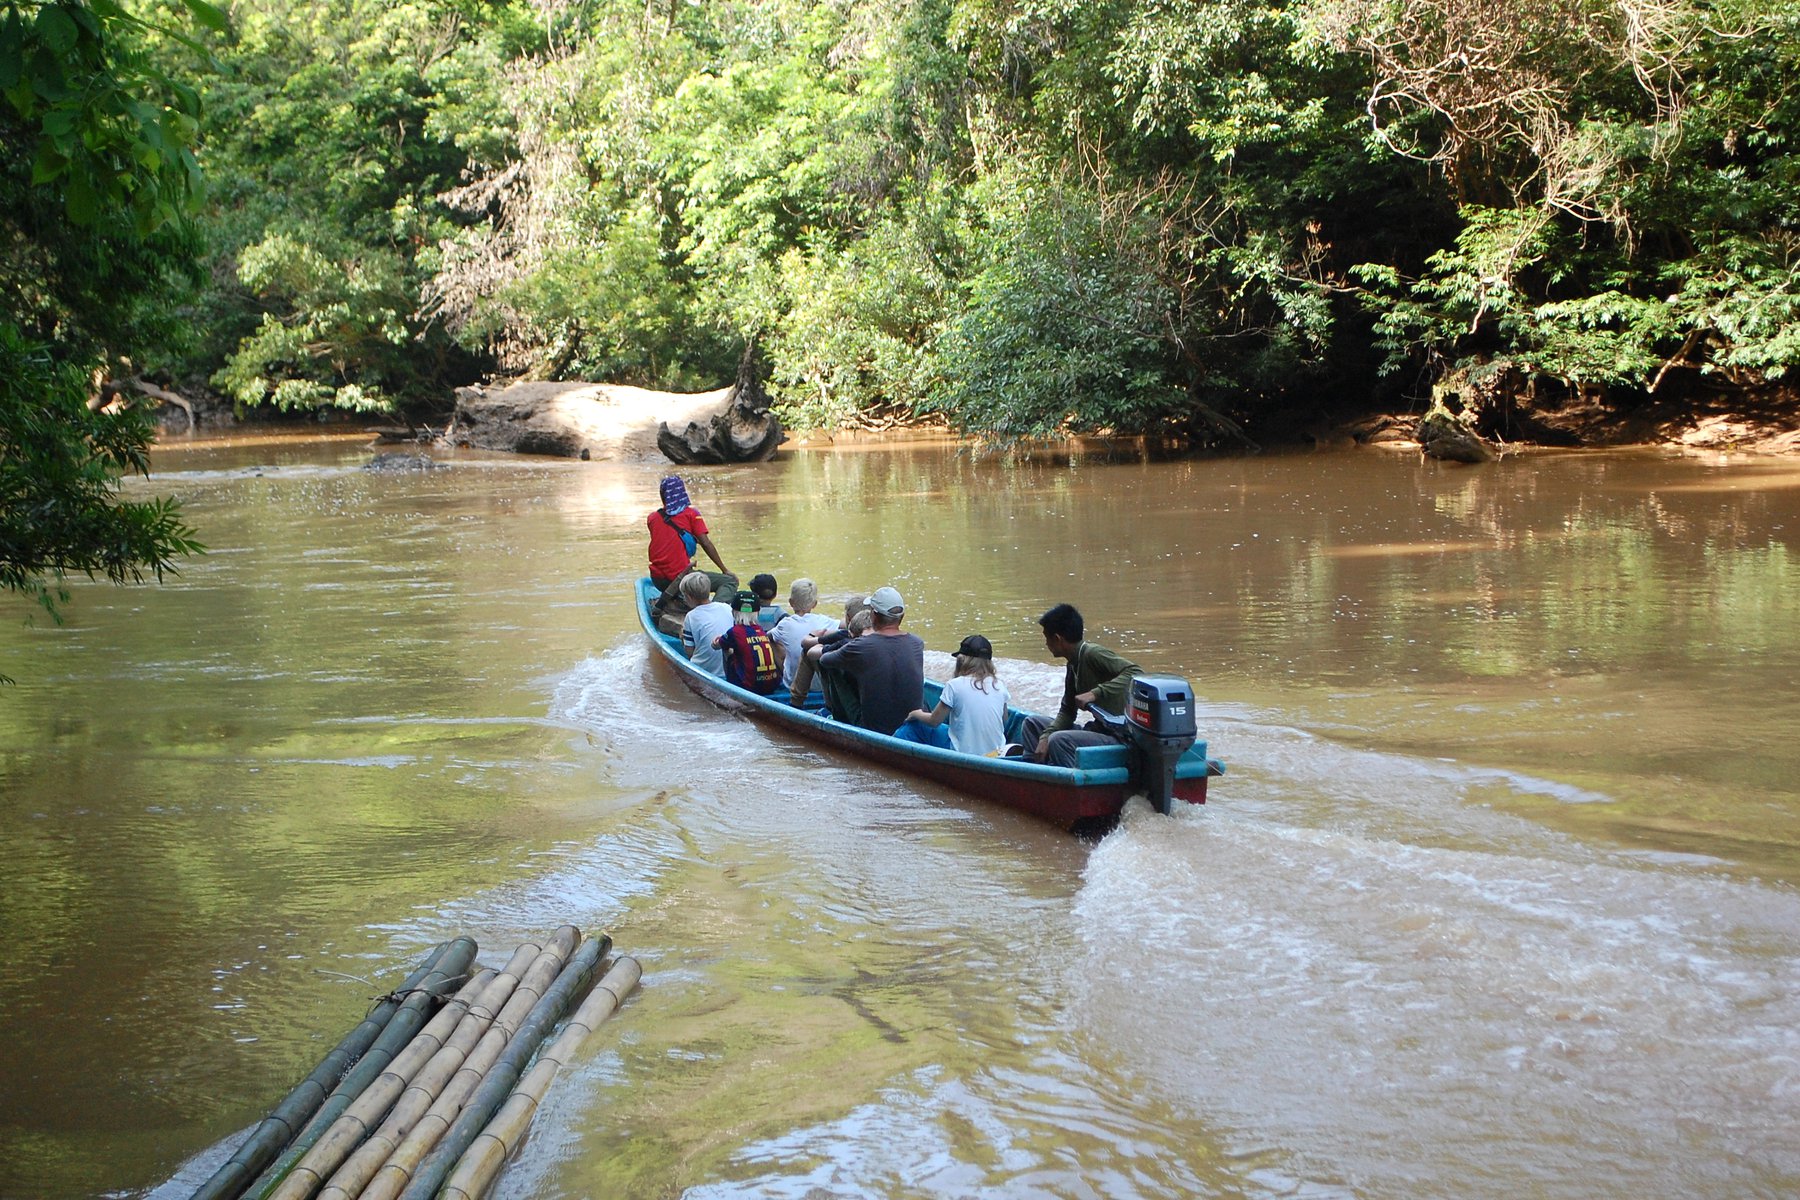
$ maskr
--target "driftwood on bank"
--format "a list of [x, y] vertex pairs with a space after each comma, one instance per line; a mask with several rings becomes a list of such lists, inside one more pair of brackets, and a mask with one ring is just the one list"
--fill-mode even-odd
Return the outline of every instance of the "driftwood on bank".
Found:
[[1435, 407], [1419, 420], [1416, 438], [1425, 455], [1443, 460], [1467, 463], [1493, 462], [1497, 456], [1491, 447], [1465, 424], [1443, 408]]
[[97, 387], [87, 403], [92, 411], [115, 412], [131, 407], [136, 399], [127, 393], [135, 392], [160, 404], [170, 405], [184, 411], [190, 432], [196, 427], [197, 422], [194, 404], [179, 394], [151, 383], [140, 377], [110, 381], [96, 377]]
[[659, 425], [656, 445], [670, 461], [684, 465], [709, 465], [767, 460], [786, 438], [779, 423], [770, 413], [770, 401], [763, 387], [761, 367], [753, 344], [746, 350], [727, 404], [703, 424], [691, 419], [678, 433], [666, 420]]
[[456, 415], [444, 439], [455, 445], [520, 453], [587, 459], [650, 457], [660, 452], [679, 464], [757, 461], [768, 458], [785, 438], [778, 421], [768, 412], [768, 402], [753, 374], [748, 387], [742, 371], [737, 385], [703, 393], [671, 393], [609, 384], [528, 382], [491, 390], [480, 385], [456, 389]]

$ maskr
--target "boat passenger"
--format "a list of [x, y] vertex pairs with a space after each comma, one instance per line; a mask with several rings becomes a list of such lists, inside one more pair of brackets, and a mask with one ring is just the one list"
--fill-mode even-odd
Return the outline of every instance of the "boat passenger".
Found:
[[1036, 761], [1062, 767], [1076, 766], [1076, 750], [1085, 745], [1110, 745], [1120, 741], [1094, 722], [1076, 729], [1076, 713], [1094, 705], [1119, 717], [1125, 714], [1130, 681], [1142, 672], [1140, 667], [1112, 651], [1084, 639], [1084, 621], [1079, 611], [1067, 603], [1055, 605], [1038, 619], [1050, 655], [1066, 660], [1065, 683], [1061, 705], [1054, 721], [1037, 715], [1026, 717], [1019, 737], [1025, 756]]
[[758, 620], [759, 598], [753, 591], [743, 590], [736, 593], [733, 609], [733, 624], [716, 640], [723, 658], [725, 679], [731, 684], [765, 696], [773, 693], [780, 680], [780, 668], [774, 643]]
[[775, 626], [786, 614], [774, 603], [778, 590], [776, 578], [772, 574], [761, 573], [752, 577], [749, 584], [749, 589], [755, 596], [758, 602], [757, 621], [766, 630], [772, 630]]
[[790, 701], [796, 707], [804, 707], [812, 687], [818, 656], [812, 653], [814, 648], [823, 645], [827, 650], [850, 637], [859, 636], [862, 631], [855, 628], [856, 617], [869, 614], [868, 600], [858, 593], [847, 599], [844, 606], [844, 618], [836, 627], [803, 637], [801, 641], [801, 656], [790, 685]]
[[858, 613], [869, 611], [869, 602], [867, 596], [856, 594], [845, 599], [843, 617], [837, 624], [837, 628], [841, 630], [848, 630], [851, 623]]
[[791, 692], [800, 660], [804, 652], [801, 643], [809, 635], [822, 634], [836, 627], [836, 621], [815, 611], [818, 601], [818, 588], [812, 580], [803, 577], [792, 584], [789, 597], [791, 612], [783, 616], [770, 632], [776, 647], [782, 670], [781, 684]]
[[901, 739], [977, 755], [995, 755], [1005, 744], [1005, 724], [1010, 695], [993, 668], [991, 642], [980, 634], [964, 637], [956, 653], [954, 677], [944, 685], [938, 702], [930, 712], [916, 708], [894, 735]]
[[705, 572], [690, 572], [680, 580], [679, 589], [682, 601], [690, 606], [680, 637], [692, 663], [711, 674], [724, 677], [724, 665], [722, 653], [718, 645], [718, 638], [730, 628], [734, 619], [731, 606], [712, 598], [711, 582]]
[[684, 575], [693, 570], [696, 549], [703, 550], [719, 568], [719, 573], [709, 575], [715, 597], [728, 606], [737, 589], [737, 578], [726, 565], [710, 538], [708, 526], [690, 500], [681, 477], [671, 475], [662, 480], [660, 486], [661, 506], [648, 514], [649, 546], [649, 575], [653, 584], [664, 593], [656, 608], [657, 615], [679, 594], [677, 584]]
[[[682, 632], [690, 607], [683, 594], [681, 585], [686, 578], [685, 574], [652, 603], [651, 610], [660, 632], [679, 638]], [[686, 574], [699, 574], [706, 583], [706, 593], [702, 603], [713, 598], [710, 578], [705, 572], [690, 572]]]
[[[868, 636], [856, 638], [836, 648], [823, 651], [817, 662], [829, 706], [835, 690], [844, 683], [854, 681], [858, 710], [852, 723], [888, 735], [905, 723], [906, 716], [917, 707], [922, 697], [924, 644], [920, 638], [900, 629], [906, 607], [900, 593], [892, 587], [880, 587], [868, 598], [874, 627]], [[835, 719], [846, 722], [847, 716], [832, 708]]]
[[803, 641], [807, 648], [797, 672], [789, 700], [797, 707], [805, 707], [814, 679], [820, 684], [817, 692], [821, 697], [821, 715], [854, 724], [860, 711], [860, 702], [856, 679], [841, 674], [828, 680], [817, 671], [817, 663], [824, 653], [870, 634], [873, 630], [874, 614], [864, 607], [850, 617], [847, 629], [831, 629], [816, 639], [810, 636]]

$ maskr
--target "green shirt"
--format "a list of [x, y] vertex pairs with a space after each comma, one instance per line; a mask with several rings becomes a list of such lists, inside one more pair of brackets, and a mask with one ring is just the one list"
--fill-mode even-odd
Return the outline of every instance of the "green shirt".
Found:
[[1057, 717], [1046, 733], [1072, 728], [1077, 714], [1076, 695], [1092, 691], [1095, 695], [1093, 704], [1117, 716], [1124, 716], [1130, 681], [1143, 671], [1140, 667], [1114, 652], [1096, 644], [1084, 641], [1078, 644], [1066, 667], [1064, 696]]

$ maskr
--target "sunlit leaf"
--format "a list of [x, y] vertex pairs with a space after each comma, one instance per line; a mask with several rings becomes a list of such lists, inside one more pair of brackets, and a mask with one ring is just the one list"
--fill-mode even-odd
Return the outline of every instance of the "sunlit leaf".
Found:
[[216, 32], [224, 33], [229, 31], [229, 19], [223, 10], [204, 0], [183, 0], [183, 4], [201, 25]]

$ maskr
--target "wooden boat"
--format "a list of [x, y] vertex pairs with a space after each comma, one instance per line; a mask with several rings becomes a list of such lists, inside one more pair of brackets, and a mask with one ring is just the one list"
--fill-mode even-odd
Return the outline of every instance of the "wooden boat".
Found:
[[[765, 697], [735, 686], [691, 664], [678, 638], [660, 632], [650, 609], [659, 592], [647, 578], [638, 580], [636, 606], [640, 622], [656, 653], [691, 690], [730, 711], [855, 756], [933, 781], [969, 795], [1006, 805], [1066, 828], [1084, 832], [1103, 828], [1115, 820], [1128, 797], [1144, 792], [1131, 778], [1128, 749], [1123, 745], [1081, 748], [1076, 768], [1065, 768], [1012, 759], [979, 756], [913, 743], [832, 720], [816, 712], [816, 692], [808, 709], [795, 708], [784, 695]], [[1205, 802], [1208, 777], [1225, 773], [1223, 765], [1206, 757], [1206, 742], [1198, 741], [1176, 762], [1174, 798], [1198, 805]], [[1026, 712], [1008, 707], [1007, 737], [1015, 741]], [[942, 685], [927, 679], [922, 708], [934, 708]]]

